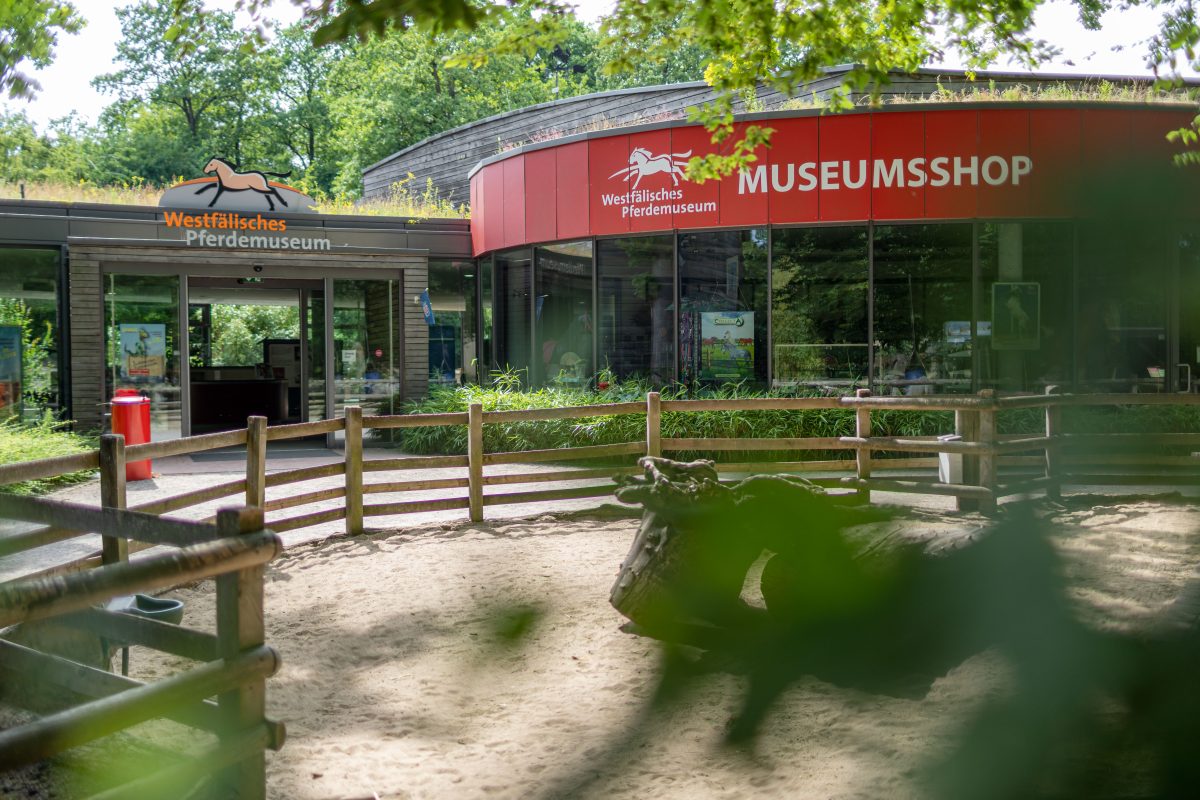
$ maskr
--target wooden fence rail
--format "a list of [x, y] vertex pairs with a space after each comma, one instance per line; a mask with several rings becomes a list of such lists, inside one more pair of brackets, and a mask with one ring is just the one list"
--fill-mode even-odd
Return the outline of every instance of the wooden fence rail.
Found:
[[[166, 718], [219, 735], [219, 744], [180, 764], [103, 793], [109, 797], [186, 796], [200, 781], [213, 781], [213, 796], [265, 798], [264, 748], [280, 748], [286, 736], [282, 725], [265, 718], [265, 680], [279, 668], [278, 654], [265, 644], [263, 622], [263, 565], [282, 552], [282, 539], [266, 529], [261, 508], [235, 508], [218, 511], [215, 524], [163, 518], [117, 507], [95, 508], [46, 499], [0, 495], [0, 517], [49, 525], [72, 534], [97, 533], [120, 546], [106, 548], [98, 568], [64, 575], [38, 576], [0, 583], [0, 686], [8, 687], [6, 701], [19, 705], [34, 698], [39, 712], [48, 704], [58, 709], [27, 724], [0, 731], [0, 771], [29, 765], [152, 719]], [[147, 684], [19, 643], [25, 627], [46, 622], [88, 632], [96, 641], [143, 646], [202, 662], [182, 673]], [[113, 598], [150, 592], [207, 578], [217, 579], [216, 635], [102, 608]], [[127, 559], [130, 540], [173, 548], [132, 562]], [[120, 437], [103, 442], [101, 452], [110, 454], [100, 464], [123, 464]], [[105, 479], [109, 499], [121, 500], [123, 484], [110, 473]], [[65, 698], [78, 696], [93, 698], [79, 705]]]
[[[98, 452], [0, 467], [0, 480], [18, 480], [95, 467], [101, 468], [103, 506], [123, 510], [126, 506], [123, 463], [130, 460], [196, 452], [234, 445], [247, 448], [245, 478], [139, 504], [128, 511], [151, 515], [172, 513], [242, 494], [247, 505], [265, 510], [269, 527], [283, 532], [344, 519], [347, 533], [362, 532], [367, 517], [467, 508], [470, 520], [481, 521], [488, 505], [549, 502], [604, 493], [593, 486], [545, 486], [554, 483], [595, 481], [629, 473], [637, 456], [696, 452], [748, 455], [755, 452], [789, 453], [784, 460], [721, 461], [719, 472], [831, 473], [831, 477], [813, 476], [820, 484], [855, 492], [866, 501], [874, 490], [956, 497], [958, 508], [990, 510], [1005, 495], [1035, 491], [1056, 495], [1064, 484], [1086, 480], [1118, 484], [1149, 479], [1169, 483], [1187, 479], [1161, 471], [1200, 466], [1190, 455], [1166, 452], [1164, 448], [1200, 447], [1200, 432], [1076, 434], [1063, 431], [1063, 409], [1088, 406], [1197, 405], [1200, 395], [1032, 395], [999, 397], [989, 390], [970, 396], [875, 396], [863, 389], [848, 397], [664, 399], [652, 391], [643, 402], [623, 402], [563, 408], [486, 411], [474, 404], [465, 412], [391, 416], [365, 415], [358, 407], [347, 408], [345, 417], [269, 428], [262, 417], [251, 417], [245, 429], [125, 448], [120, 436], [105, 436]], [[663, 418], [702, 412], [840, 410], [851, 413], [853, 436], [721, 438], [664, 434]], [[552, 449], [493, 452], [484, 447], [486, 426], [629, 415], [644, 417], [645, 433], [640, 441]], [[364, 443], [370, 432], [433, 426], [466, 427], [467, 454], [365, 458]], [[340, 432], [346, 456], [338, 463], [266, 473], [267, 442]], [[933, 436], [878, 436], [873, 414], [894, 409], [952, 415], [956, 442]], [[68, 572], [116, 561], [151, 544], [126, 533], [104, 536], [101, 552], [60, 566]], [[72, 537], [69, 527], [46, 519], [42, 527], [0, 539], [0, 557]], [[1000, 436], [998, 416], [1019, 409], [1043, 409], [1042, 431]], [[437, 469], [448, 472], [405, 480], [370, 480], [375, 472]], [[495, 471], [500, 465], [560, 464], [587, 459], [590, 464], [533, 472]], [[939, 458], [961, 463], [961, 481], [945, 482], [936, 478]], [[324, 486], [281, 493], [279, 487], [325, 479]], [[408, 499], [379, 497], [413, 492], [438, 492], [438, 496]], [[1018, 479], [1000, 479], [1000, 469], [1025, 471]], [[1158, 475], [1136, 475], [1138, 466], [1161, 470]], [[515, 492], [496, 488], [528, 484]], [[839, 450], [849, 457], [830, 459]]]

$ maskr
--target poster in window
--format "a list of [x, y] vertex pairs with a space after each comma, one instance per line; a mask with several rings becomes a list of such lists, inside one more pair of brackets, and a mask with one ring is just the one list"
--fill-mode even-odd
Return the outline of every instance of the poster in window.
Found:
[[18, 414], [20, 409], [22, 378], [22, 327], [3, 325], [0, 329], [0, 418], [6, 418]]
[[119, 326], [119, 338], [121, 354], [121, 379], [135, 381], [162, 380], [165, 376], [166, 359], [165, 354], [165, 324], [153, 323], [124, 323]]
[[701, 312], [701, 367], [698, 375], [701, 380], [731, 382], [754, 379], [754, 311], [733, 311], [729, 312]]
[[1035, 282], [1008, 282], [992, 284], [992, 303], [991, 342], [993, 350], [1037, 350], [1040, 346], [1040, 284]]

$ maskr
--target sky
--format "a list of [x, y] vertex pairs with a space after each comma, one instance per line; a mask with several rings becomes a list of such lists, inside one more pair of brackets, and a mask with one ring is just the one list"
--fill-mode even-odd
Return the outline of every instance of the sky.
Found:
[[[41, 129], [52, 119], [76, 112], [85, 120], [95, 123], [103, 107], [113, 99], [96, 91], [89, 84], [93, 77], [115, 70], [115, 43], [121, 35], [114, 8], [122, 4], [101, 0], [72, 0], [88, 23], [80, 34], [60, 37], [54, 64], [32, 74], [44, 87], [33, 102], [2, 99], [0, 105], [7, 111], [24, 111]], [[1157, 18], [1153, 9], [1142, 7], [1107, 14], [1101, 31], [1092, 32], [1083, 30], [1071, 3], [1055, 0], [1038, 11], [1036, 34], [1062, 48], [1063, 55], [1039, 69], [1048, 72], [1102, 75], [1150, 75], [1145, 63], [1145, 42], [1155, 31]], [[614, 0], [577, 0], [578, 12], [582, 18], [593, 21], [611, 9]], [[271, 14], [284, 24], [298, 20], [298, 11], [286, 0], [275, 0]], [[205, 0], [210, 8], [233, 9], [234, 0]], [[947, 59], [940, 66], [957, 69], [962, 65]], [[1113, 46], [1124, 46], [1120, 52], [1112, 52]], [[993, 69], [1003, 69], [1008, 65], [996, 64]]]

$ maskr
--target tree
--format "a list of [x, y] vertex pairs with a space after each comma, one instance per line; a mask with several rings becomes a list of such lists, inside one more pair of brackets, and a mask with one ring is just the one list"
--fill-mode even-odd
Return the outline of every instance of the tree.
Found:
[[75, 33], [82, 29], [84, 21], [72, 4], [61, 0], [5, 0], [0, 6], [0, 92], [7, 92], [10, 98], [31, 98], [41, 86], [18, 68], [26, 59], [39, 68], [48, 66], [52, 60], [59, 33]]
[[[94, 87], [116, 94], [120, 103], [131, 105], [159, 105], [178, 109], [193, 141], [199, 142], [208, 120], [222, 104], [238, 100], [238, 93], [255, 90], [250, 82], [240, 80], [237, 68], [242, 65], [234, 56], [242, 40], [234, 28], [232, 15], [224, 12], [204, 11], [199, 0], [185, 0], [170, 5], [143, 0], [117, 12], [123, 36], [117, 47], [118, 59], [124, 68], [93, 79]], [[176, 21], [175, 13], [194, 20], [182, 35]]]
[[[648, 65], [669, 63], [687, 48], [696, 48], [706, 58], [704, 77], [718, 95], [696, 115], [721, 142], [733, 134], [732, 111], [736, 97], [753, 95], [762, 84], [789, 96], [832, 64], [851, 64], [831, 102], [844, 104], [849, 91], [879, 92], [888, 83], [890, 71], [911, 71], [950, 50], [962, 56], [971, 68], [982, 68], [1005, 56], [1031, 68], [1055, 53], [1053, 45], [1032, 35], [1034, 13], [1045, 0], [902, 0], [850, 3], [839, 0], [716, 0], [618, 0], [613, 14], [602, 23], [606, 46], [613, 48], [604, 69], [610, 74], [647, 69]], [[552, 49], [566, 34], [559, 22], [570, 14], [568, 0], [530, 0], [512, 5], [496, 0], [455, 0], [446, 4], [424, 0], [373, 0], [335, 5], [323, 0], [296, 0], [313, 22], [315, 44], [384, 35], [390, 28], [447, 31], [480, 28], [487, 24], [505, 28], [508, 34], [488, 50], [450, 56], [450, 64], [477, 64], [499, 55]], [[1191, 3], [1164, 4], [1158, 0], [1074, 0], [1084, 27], [1098, 30], [1104, 11], [1146, 5], [1163, 9], [1160, 31], [1148, 44], [1147, 62], [1166, 83], [1178, 83], [1180, 66], [1200, 67], [1200, 25]], [[751, 124], [727, 155], [692, 158], [688, 176], [698, 180], [728, 174], [754, 160], [754, 149], [769, 140], [771, 131]], [[244, 5], [259, 11], [273, 0], [239, 0]], [[1200, 144], [1196, 129], [1177, 134], [1192, 144]]]

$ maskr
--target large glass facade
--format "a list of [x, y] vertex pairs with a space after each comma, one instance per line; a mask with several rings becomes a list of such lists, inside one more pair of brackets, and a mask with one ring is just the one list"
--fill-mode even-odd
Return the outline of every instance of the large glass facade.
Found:
[[869, 369], [868, 237], [866, 227], [835, 227], [827, 228], [779, 229], [772, 231], [772, 315], [774, 386], [779, 388], [824, 389], [838, 393], [867, 384]]
[[864, 385], [880, 395], [972, 393], [989, 387], [1003, 392], [1041, 392], [1051, 385], [1070, 391], [1142, 392], [1190, 389], [1200, 383], [1200, 240], [1198, 231], [1132, 221], [1106, 224], [1045, 220], [936, 223], [721, 230], [564, 243], [500, 253], [477, 262], [478, 283], [462, 286], [470, 305], [470, 286], [479, 285], [480, 348], [487, 352], [489, 333], [495, 337], [495, 361], [517, 369], [534, 385], [586, 385], [622, 379], [700, 387], [742, 382], [800, 392], [843, 393]]
[[973, 391], [972, 349], [973, 271], [972, 225], [966, 224], [876, 226], [873, 245], [874, 277], [874, 337], [879, 347], [875, 359], [875, 388], [879, 392], [908, 394], [959, 393]]
[[656, 385], [664, 385], [675, 380], [675, 322], [674, 237], [670, 235], [597, 241], [598, 305], [598, 373], [603, 383], [609, 376], [620, 379], [642, 379]]
[[679, 280], [679, 380], [686, 385], [716, 385], [732, 383], [766, 384], [768, 372], [768, 312], [768, 236], [765, 228], [737, 231], [722, 231], [682, 234], [679, 238], [678, 260]]
[[0, 248], [0, 420], [17, 416], [29, 420], [39, 418], [46, 410], [58, 412], [62, 405], [59, 372], [60, 341], [59, 294], [60, 253], [58, 249]]
[[104, 278], [104, 296], [107, 363], [105, 397], [111, 397], [116, 389], [135, 389], [151, 399], [151, 435], [154, 440], [177, 438], [181, 435], [182, 407], [180, 383], [179, 320], [179, 300], [180, 280], [178, 276], [107, 274]]
[[576, 387], [589, 386], [595, 372], [593, 352], [592, 242], [586, 241], [557, 244], [535, 248], [534, 352], [533, 381], [539, 385], [549, 384]]
[[496, 360], [500, 369], [515, 373], [527, 384], [530, 380], [531, 334], [532, 255], [530, 250], [524, 249], [496, 255], [494, 276], [495, 296], [494, 316]]

